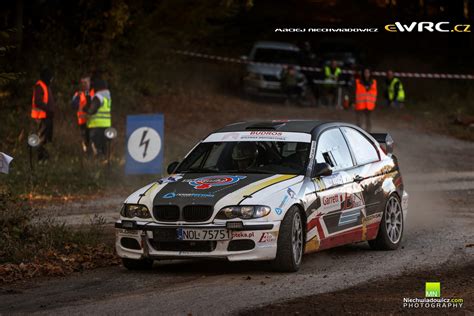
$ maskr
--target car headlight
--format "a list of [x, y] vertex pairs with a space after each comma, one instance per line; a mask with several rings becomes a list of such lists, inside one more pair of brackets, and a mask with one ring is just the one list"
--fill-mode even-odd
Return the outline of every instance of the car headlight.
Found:
[[217, 214], [216, 219], [229, 219], [238, 218], [245, 219], [260, 218], [266, 216], [271, 212], [271, 208], [267, 206], [258, 205], [256, 206], [228, 206], [221, 209]]
[[124, 204], [120, 212], [121, 216], [129, 218], [133, 218], [136, 217], [145, 219], [150, 218], [151, 218], [151, 215], [148, 209], [145, 205], [133, 204]]

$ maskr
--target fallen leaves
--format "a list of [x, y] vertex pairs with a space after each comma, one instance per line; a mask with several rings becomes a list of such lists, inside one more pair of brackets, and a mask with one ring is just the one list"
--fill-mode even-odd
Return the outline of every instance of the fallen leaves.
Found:
[[37, 255], [33, 262], [15, 264], [11, 263], [0, 264], [0, 284], [10, 283], [21, 280], [29, 279], [41, 276], [64, 276], [73, 272], [93, 269], [95, 268], [116, 265], [120, 263], [119, 259], [110, 248], [103, 244], [94, 247], [88, 246], [79, 247], [73, 244], [67, 244], [64, 248], [64, 252], [59, 252], [55, 250], [48, 250], [42, 255]]

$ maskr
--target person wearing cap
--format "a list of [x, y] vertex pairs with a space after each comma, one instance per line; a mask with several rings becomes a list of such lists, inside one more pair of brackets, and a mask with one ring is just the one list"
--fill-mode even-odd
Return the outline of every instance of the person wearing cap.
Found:
[[37, 150], [38, 154], [38, 162], [46, 162], [49, 158], [49, 154], [45, 146], [49, 143], [51, 143], [53, 138], [53, 123], [55, 102], [53, 96], [50, 85], [53, 79], [53, 74], [51, 70], [45, 67], [40, 73], [40, 79], [35, 84], [33, 88], [33, 92], [31, 113], [31, 117], [37, 125], [37, 132], [40, 142]]
[[239, 171], [245, 171], [245, 170], [256, 166], [257, 162], [258, 153], [258, 149], [256, 144], [252, 142], [240, 142], [235, 145], [232, 152], [232, 158], [236, 165]]
[[405, 93], [403, 85], [400, 79], [394, 76], [393, 70], [388, 70], [386, 74], [386, 83], [387, 89], [386, 93], [387, 101], [388, 105], [395, 108], [403, 108], [405, 100]]
[[80, 88], [73, 96], [71, 104], [75, 112], [76, 112], [77, 120], [81, 135], [81, 143], [82, 149], [84, 153], [89, 153], [89, 143], [90, 143], [88, 130], [87, 125], [87, 114], [84, 110], [89, 103], [90, 105], [91, 99], [94, 95], [94, 91], [90, 89], [90, 77], [86, 75], [80, 79]]
[[107, 153], [107, 147], [106, 143], [105, 130], [111, 126], [111, 95], [105, 80], [97, 78], [92, 81], [92, 87], [94, 90], [94, 95], [89, 105], [85, 105], [84, 111], [88, 114], [87, 123], [87, 127], [90, 139], [92, 151], [95, 156], [100, 156], [105, 157]]

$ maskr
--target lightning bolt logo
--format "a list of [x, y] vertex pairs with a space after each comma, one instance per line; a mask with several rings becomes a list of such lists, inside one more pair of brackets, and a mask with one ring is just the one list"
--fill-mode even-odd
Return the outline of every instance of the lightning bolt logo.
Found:
[[143, 132], [139, 146], [140, 147], [144, 146], [143, 157], [144, 158], [145, 158], [147, 154], [147, 150], [149, 145], [150, 139], [146, 137], [148, 133], [148, 130], [144, 130]]

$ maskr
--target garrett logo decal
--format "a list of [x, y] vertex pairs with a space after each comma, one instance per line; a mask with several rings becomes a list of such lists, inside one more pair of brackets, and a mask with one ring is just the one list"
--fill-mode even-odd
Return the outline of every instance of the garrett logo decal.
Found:
[[338, 203], [340, 202], [339, 197], [339, 195], [333, 195], [335, 196], [324, 197], [323, 200], [323, 205], [328, 205]]
[[240, 180], [246, 178], [246, 176], [217, 175], [219, 176], [212, 176], [204, 177], [196, 179], [189, 180], [185, 180], [185, 182], [190, 182], [188, 183], [194, 187], [194, 188], [199, 190], [208, 189], [215, 186], [223, 186], [230, 185], [236, 183]]
[[339, 194], [334, 194], [336, 195], [324, 196], [323, 196], [321, 200], [322, 202], [321, 209], [327, 212], [332, 211], [338, 210], [341, 208], [341, 204], [342, 198]]

